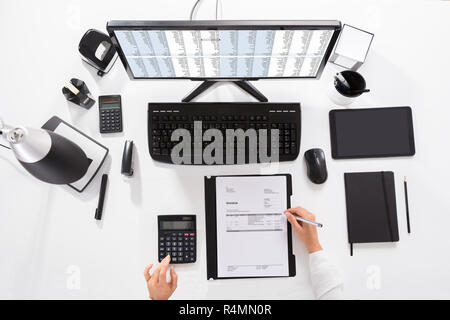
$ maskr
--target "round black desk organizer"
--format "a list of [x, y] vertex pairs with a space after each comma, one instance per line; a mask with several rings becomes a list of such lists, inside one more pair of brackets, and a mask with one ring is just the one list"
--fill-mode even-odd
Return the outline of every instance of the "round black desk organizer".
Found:
[[344, 71], [340, 72], [342, 76], [348, 83], [350, 87], [348, 88], [339, 81], [335, 81], [335, 87], [338, 92], [346, 97], [354, 98], [360, 96], [363, 92], [360, 91], [366, 89], [366, 81], [362, 75], [355, 71], [349, 70]]

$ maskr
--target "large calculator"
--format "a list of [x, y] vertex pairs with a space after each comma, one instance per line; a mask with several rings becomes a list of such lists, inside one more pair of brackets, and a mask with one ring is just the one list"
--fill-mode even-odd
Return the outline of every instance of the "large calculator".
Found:
[[192, 263], [196, 261], [196, 215], [159, 215], [158, 218], [159, 259], [160, 263], [168, 254], [171, 258], [171, 263], [177, 264], [184, 263]]

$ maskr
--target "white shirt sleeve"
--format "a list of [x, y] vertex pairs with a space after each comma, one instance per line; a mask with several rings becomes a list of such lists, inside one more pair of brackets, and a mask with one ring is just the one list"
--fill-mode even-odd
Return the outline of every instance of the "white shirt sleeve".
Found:
[[310, 254], [309, 255], [310, 275], [314, 293], [317, 299], [321, 300], [332, 299], [342, 299], [343, 289], [343, 281], [339, 271], [328, 259], [323, 251], [318, 251]]

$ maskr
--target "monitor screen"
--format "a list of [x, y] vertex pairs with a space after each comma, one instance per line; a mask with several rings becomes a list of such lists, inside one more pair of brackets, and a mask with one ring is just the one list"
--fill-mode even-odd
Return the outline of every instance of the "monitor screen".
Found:
[[132, 78], [138, 79], [157, 78], [221, 78], [225, 79], [278, 78], [314, 78], [318, 77], [328, 57], [338, 29], [334, 26], [315, 28], [309, 25], [302, 29], [301, 26], [279, 28], [267, 26], [259, 29], [255, 25], [250, 29], [244, 26], [227, 27], [226, 25], [217, 30], [206, 30], [200, 26], [187, 28], [180, 26], [168, 28], [154, 26], [150, 28], [133, 26], [114, 29], [110, 32], [119, 50], [120, 56]]

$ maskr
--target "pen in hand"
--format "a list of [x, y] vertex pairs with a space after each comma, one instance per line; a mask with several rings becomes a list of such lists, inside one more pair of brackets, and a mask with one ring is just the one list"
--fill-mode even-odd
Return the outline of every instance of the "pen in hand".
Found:
[[307, 219], [294, 215], [295, 219], [299, 221], [313, 225], [317, 227], [322, 228], [323, 226], [323, 224], [313, 221]]
[[299, 221], [313, 225], [317, 227], [321, 228], [324, 226], [322, 225], [324, 224], [320, 223], [304, 218], [297, 216], [299, 215], [292, 214], [297, 221]]

